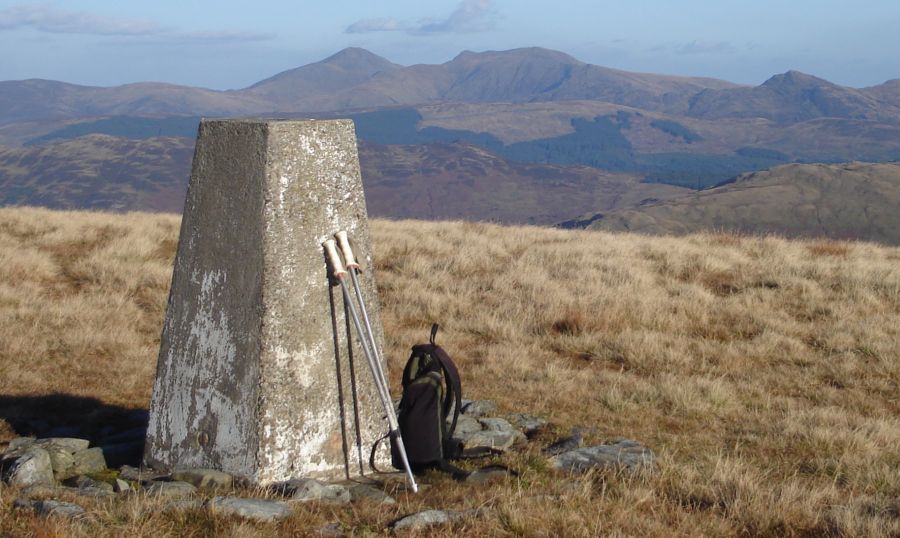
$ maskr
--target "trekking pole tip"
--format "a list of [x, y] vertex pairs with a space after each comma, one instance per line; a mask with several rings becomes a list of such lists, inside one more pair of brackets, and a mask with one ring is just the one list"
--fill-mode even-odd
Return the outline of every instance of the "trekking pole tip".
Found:
[[344, 258], [345, 264], [348, 269], [359, 269], [360, 267], [355, 258], [349, 239], [347, 232], [342, 230], [336, 233], [335, 237], [337, 241]]
[[325, 250], [328, 262], [331, 267], [334, 277], [338, 280], [342, 280], [347, 273], [347, 272], [337, 252], [335, 241], [331, 239], [327, 239], [322, 245]]

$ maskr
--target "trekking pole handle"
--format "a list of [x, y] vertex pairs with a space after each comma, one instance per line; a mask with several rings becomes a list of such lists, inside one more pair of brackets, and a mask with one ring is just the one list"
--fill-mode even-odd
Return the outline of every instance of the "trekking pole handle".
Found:
[[347, 272], [337, 251], [335, 240], [329, 239], [322, 244], [325, 250], [329, 264], [330, 264], [335, 278], [341, 281], [346, 276]]
[[355, 269], [359, 270], [360, 267], [356, 260], [353, 252], [351, 246], [347, 232], [342, 230], [336, 233], [335, 236], [339, 247], [343, 255], [346, 267], [349, 269]]

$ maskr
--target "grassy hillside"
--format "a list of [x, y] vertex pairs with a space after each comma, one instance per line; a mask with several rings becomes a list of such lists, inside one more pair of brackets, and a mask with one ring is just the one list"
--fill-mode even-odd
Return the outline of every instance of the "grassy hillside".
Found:
[[19, 148], [0, 148], [0, 205], [24, 205], [49, 207], [59, 209], [130, 210], [180, 212], [183, 206], [193, 151], [193, 141], [185, 138], [167, 137], [156, 137], [139, 140], [95, 134], [42, 146]]
[[900, 212], [897, 207], [900, 196], [900, 164], [845, 163], [841, 164], [792, 164], [742, 176], [732, 183], [676, 198], [596, 215], [581, 221], [594, 229], [662, 234], [682, 234], [708, 230], [720, 230], [744, 233], [773, 233], [796, 237], [829, 237], [837, 239], [862, 239], [900, 246]]
[[[432, 320], [444, 325], [441, 342], [460, 364], [466, 397], [494, 399], [505, 412], [523, 411], [543, 415], [554, 423], [549, 433], [501, 461], [521, 471], [518, 478], [490, 485], [457, 484], [435, 475], [424, 479], [434, 485], [419, 496], [398, 496], [398, 505], [299, 506], [291, 519], [269, 526], [216, 517], [200, 511], [164, 512], [159, 503], [137, 497], [123, 501], [87, 501], [97, 519], [74, 523], [41, 520], [10, 507], [17, 493], [0, 485], [0, 534], [18, 536], [297, 535], [338, 520], [358, 534], [377, 533], [398, 516], [427, 508], [488, 508], [487, 515], [437, 529], [436, 536], [752, 535], [775, 536], [897, 536], [900, 529], [900, 249], [857, 243], [704, 235], [673, 238], [449, 222], [374, 221], [373, 235], [391, 381], [395, 388], [410, 345], [425, 339]], [[6, 207], [0, 215], [0, 440], [34, 427], [34, 419], [104, 425], [148, 404], [179, 221], [169, 215], [73, 213]], [[588, 443], [624, 437], [642, 441], [660, 456], [656, 470], [641, 475], [597, 474], [566, 481], [550, 472], [539, 451], [553, 436], [575, 426], [589, 426]]]

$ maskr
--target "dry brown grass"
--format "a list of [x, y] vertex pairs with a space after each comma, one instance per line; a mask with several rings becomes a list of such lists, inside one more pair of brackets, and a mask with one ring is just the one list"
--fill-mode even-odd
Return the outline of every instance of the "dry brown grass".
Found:
[[[394, 518], [422, 508], [490, 508], [489, 515], [439, 530], [442, 535], [592, 536], [605, 535], [900, 536], [900, 249], [857, 243], [808, 242], [729, 235], [696, 235], [678, 239], [477, 224], [375, 221], [373, 231], [391, 378], [395, 386], [410, 345], [424, 340], [432, 320], [444, 325], [439, 340], [460, 364], [466, 397], [494, 399], [506, 411], [526, 411], [550, 417], [558, 432], [577, 425], [593, 427], [589, 443], [627, 436], [652, 447], [661, 458], [655, 472], [634, 476], [608, 473], [578, 478], [569, 485], [549, 471], [536, 443], [502, 460], [520, 471], [518, 479], [490, 486], [456, 484], [434, 475], [425, 481], [438, 484], [415, 498], [400, 495], [398, 506], [304, 507], [280, 525], [250, 524], [196, 512], [164, 514], [149, 501], [91, 502], [96, 520], [71, 524], [42, 520], [9, 508], [16, 492], [0, 487], [0, 531], [15, 536], [304, 534], [331, 520], [358, 534], [379, 533]], [[178, 224], [177, 217], [50, 212], [24, 208], [0, 210], [0, 416], [7, 420], [5, 436], [13, 435], [11, 422], [33, 398], [55, 392], [95, 399], [116, 409], [147, 407]]]

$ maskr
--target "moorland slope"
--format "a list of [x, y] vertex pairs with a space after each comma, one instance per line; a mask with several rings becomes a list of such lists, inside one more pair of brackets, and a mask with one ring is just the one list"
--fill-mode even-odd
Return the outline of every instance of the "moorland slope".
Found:
[[846, 163], [830, 164], [785, 165], [761, 172], [746, 174], [725, 185], [676, 198], [593, 216], [584, 221], [593, 229], [662, 234], [682, 234], [708, 230], [763, 234], [773, 233], [795, 237], [828, 237], [836, 239], [862, 239], [900, 246], [900, 163]]
[[[43, 519], [11, 506], [19, 492], [0, 484], [0, 534], [17, 536], [299, 535], [336, 521], [349, 533], [377, 532], [401, 515], [429, 508], [480, 509], [482, 514], [433, 530], [436, 536], [550, 535], [733, 536], [896, 536], [900, 531], [900, 406], [900, 250], [866, 243], [807, 241], [706, 234], [677, 238], [453, 222], [373, 221], [372, 229], [390, 375], [394, 390], [410, 345], [424, 340], [433, 320], [444, 326], [440, 342], [460, 364], [465, 397], [496, 400], [502, 412], [530, 412], [549, 418], [551, 426], [516, 452], [493, 460], [518, 470], [519, 477], [483, 485], [458, 483], [436, 474], [422, 479], [432, 486], [419, 495], [398, 495], [398, 504], [294, 505], [292, 518], [276, 524], [250, 523], [197, 510], [164, 511], [164, 502], [138, 496], [116, 501], [78, 498], [94, 516], [82, 521]], [[0, 439], [62, 425], [81, 427], [87, 435], [148, 404], [179, 224], [177, 215], [78, 213], [5, 207], [0, 213]], [[639, 440], [659, 454], [656, 469], [639, 475], [609, 473], [568, 478], [552, 474], [540, 449], [573, 426], [588, 426], [588, 444], [623, 437]]]

